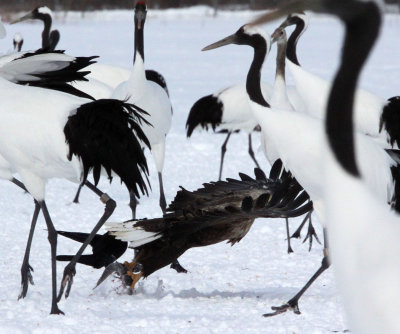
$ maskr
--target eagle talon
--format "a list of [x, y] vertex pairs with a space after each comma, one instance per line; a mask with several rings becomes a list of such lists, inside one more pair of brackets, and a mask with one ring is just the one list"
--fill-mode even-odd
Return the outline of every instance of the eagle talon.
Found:
[[[130, 285], [130, 291], [132, 292], [134, 289], [136, 284], [140, 279], [143, 275], [142, 268], [143, 270], [143, 265], [139, 263], [136, 263], [136, 259], [130, 263], [126, 262], [124, 264], [128, 269], [125, 275], [129, 277], [132, 281]], [[126, 277], [124, 280], [126, 281]]]

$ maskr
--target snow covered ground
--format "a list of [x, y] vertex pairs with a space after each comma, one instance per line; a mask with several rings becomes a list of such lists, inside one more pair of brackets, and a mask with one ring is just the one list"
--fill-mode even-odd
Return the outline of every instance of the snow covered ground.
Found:
[[[311, 252], [298, 240], [293, 241], [295, 254], [287, 255], [283, 220], [258, 220], [244, 240], [233, 247], [225, 244], [190, 250], [179, 259], [188, 270], [189, 274], [178, 274], [166, 267], [140, 283], [137, 292], [132, 296], [124, 294], [117, 280], [109, 280], [93, 291], [101, 271], [78, 265], [70, 297], [59, 304], [66, 316], [50, 316], [50, 252], [44, 220], [40, 219], [34, 239], [30, 264], [34, 267], [34, 286], [30, 286], [26, 299], [17, 301], [20, 288], [20, 270], [33, 209], [32, 198], [11, 184], [2, 180], [0, 199], [1, 224], [0, 263], [0, 333], [102, 333], [118, 331], [133, 333], [317, 333], [342, 332], [348, 328], [330, 269], [312, 287], [300, 301], [301, 316], [288, 313], [272, 318], [262, 318], [262, 314], [292, 297], [318, 267], [322, 256], [322, 246], [315, 244]], [[199, 52], [202, 47], [234, 32], [255, 15], [250, 12], [220, 13], [216, 18], [206, 6], [188, 9], [149, 12], [145, 30], [145, 54], [147, 68], [157, 69], [166, 77], [174, 109], [173, 125], [168, 137], [164, 178], [167, 200], [171, 202], [180, 184], [190, 190], [200, 187], [202, 183], [217, 179], [220, 148], [225, 136], [208, 133], [195, 133], [191, 140], [186, 139], [184, 126], [189, 109], [197, 99], [224, 87], [244, 80], [252, 57], [251, 50], [246, 47], [232, 46], [205, 53]], [[55, 24], [61, 33], [60, 47], [72, 55], [100, 55], [99, 62], [129, 67], [132, 63], [133, 49], [133, 15], [129, 11], [91, 13], [82, 18], [79, 14], [59, 15]], [[362, 86], [386, 98], [397, 95], [400, 70], [399, 16], [387, 15], [382, 35], [362, 77]], [[47, 203], [57, 229], [71, 231], [89, 231], [103, 212], [103, 205], [89, 190], [83, 190], [80, 205], [71, 204], [77, 185], [62, 180], [53, 180], [48, 184]], [[331, 78], [337, 65], [342, 35], [342, 26], [333, 18], [312, 16], [309, 29], [300, 42], [299, 57], [303, 67], [325, 78]], [[253, 165], [247, 154], [247, 138], [245, 134], [233, 135], [228, 147], [223, 177], [237, 177], [238, 172], [252, 173]], [[42, 24], [7, 25], [8, 37], [0, 42], [1, 50], [11, 50], [13, 33], [20, 31], [25, 39], [24, 49], [39, 48]], [[99, 186], [117, 201], [118, 206], [112, 217], [112, 221], [122, 221], [130, 218], [127, 189], [115, 181], [111, 186], [103, 180]], [[153, 192], [149, 198], [141, 198], [138, 217], [155, 217], [160, 215], [157, 181], [154, 167], [149, 156]], [[58, 254], [75, 254], [78, 244], [59, 238]], [[263, 73], [263, 80], [273, 82], [275, 52], [273, 49]], [[259, 150], [257, 157], [267, 172], [270, 167]], [[129, 249], [121, 260], [131, 260], [133, 252]], [[64, 264], [58, 263], [58, 279], [62, 276]], [[265, 26], [270, 33], [277, 24]], [[292, 221], [293, 230], [301, 219]], [[254, 142], [259, 143], [259, 135], [254, 135]]]

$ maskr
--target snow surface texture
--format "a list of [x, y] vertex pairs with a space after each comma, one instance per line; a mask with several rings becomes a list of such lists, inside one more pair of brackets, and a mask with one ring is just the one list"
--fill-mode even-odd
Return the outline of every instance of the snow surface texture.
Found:
[[[26, 299], [17, 301], [20, 290], [20, 270], [33, 209], [32, 198], [10, 183], [1, 180], [2, 189], [0, 206], [2, 234], [0, 246], [0, 333], [109, 333], [119, 329], [131, 333], [329, 333], [348, 329], [331, 270], [327, 271], [300, 300], [301, 316], [290, 313], [271, 318], [262, 318], [262, 314], [290, 299], [319, 266], [322, 255], [322, 246], [316, 244], [309, 254], [307, 246], [293, 240], [294, 254], [286, 254], [284, 220], [257, 220], [248, 235], [234, 247], [224, 244], [190, 250], [179, 259], [189, 271], [185, 276], [165, 267], [140, 283], [134, 296], [125, 294], [118, 279], [110, 279], [93, 290], [101, 271], [78, 265], [70, 297], [58, 303], [66, 316], [50, 316], [50, 252], [44, 220], [40, 217], [34, 238], [30, 262], [35, 270], [33, 274], [35, 285], [30, 287]], [[217, 179], [220, 149], [225, 136], [208, 133], [195, 133], [190, 141], [186, 139], [184, 127], [190, 107], [198, 98], [244, 80], [252, 57], [250, 48], [234, 46], [202, 53], [201, 48], [233, 32], [254, 17], [252, 12], [222, 13], [215, 18], [211, 9], [197, 7], [186, 10], [150, 11], [145, 29], [146, 67], [161, 72], [166, 78], [174, 109], [172, 128], [167, 138], [164, 180], [167, 202], [171, 202], [180, 184], [190, 190], [200, 187], [201, 183]], [[133, 13], [120, 11], [91, 13], [83, 18], [76, 14], [59, 14], [54, 26], [61, 31], [60, 48], [75, 56], [100, 55], [100, 62], [128, 67], [132, 65], [133, 45]], [[362, 86], [385, 98], [399, 94], [398, 80], [400, 72], [399, 16], [386, 16], [381, 38], [362, 77]], [[103, 204], [87, 189], [83, 189], [79, 205], [71, 204], [77, 186], [64, 180], [52, 180], [47, 187], [47, 203], [56, 228], [69, 231], [90, 231], [104, 210]], [[337, 65], [343, 30], [338, 22], [328, 17], [312, 16], [309, 29], [299, 43], [299, 60], [305, 68], [327, 79], [331, 78]], [[238, 172], [253, 174], [253, 164], [247, 153], [247, 136], [243, 134], [232, 135], [228, 147], [223, 177], [237, 177]], [[42, 24], [27, 23], [7, 27], [8, 37], [0, 42], [2, 51], [12, 50], [12, 37], [17, 30], [24, 36], [24, 49], [39, 48]], [[105, 179], [98, 185], [117, 201], [118, 206], [110, 221], [123, 221], [130, 218], [129, 198], [125, 187], [116, 180], [111, 187]], [[158, 182], [152, 158], [148, 155], [154, 193], [149, 198], [141, 197], [137, 217], [154, 217], [162, 215], [158, 203]], [[73, 254], [80, 245], [59, 236], [58, 254]], [[275, 70], [274, 48], [263, 71], [263, 80], [272, 83]], [[259, 149], [256, 156], [267, 173], [270, 168]], [[65, 264], [57, 263], [59, 284]], [[131, 260], [133, 252], [129, 249], [121, 260]], [[265, 27], [271, 33], [280, 22]], [[260, 135], [254, 135], [254, 143], [259, 146]], [[291, 222], [292, 231], [302, 219]]]

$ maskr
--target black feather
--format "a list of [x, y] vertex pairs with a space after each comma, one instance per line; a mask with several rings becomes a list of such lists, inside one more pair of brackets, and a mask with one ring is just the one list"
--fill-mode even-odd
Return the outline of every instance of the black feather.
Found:
[[[29, 80], [21, 80], [14, 82], [21, 85], [27, 85], [49, 89], [60, 91], [73, 95], [94, 100], [92, 96], [73, 87], [69, 83], [76, 81], [88, 81], [85, 77], [91, 71], [80, 71], [84, 68], [94, 63], [93, 59], [97, 58], [99, 56], [94, 56], [90, 57], [76, 57], [75, 60], [70, 62], [68, 66], [58, 70], [42, 72], [30, 72], [29, 74], [37, 79]], [[26, 53], [22, 56], [13, 60], [15, 61], [47, 53], [47, 52], [40, 49], [31, 53]], [[59, 53], [63, 55], [64, 51], [54, 51], [51, 53]]]
[[271, 195], [266, 193], [263, 194], [257, 198], [255, 206], [256, 209], [260, 209], [266, 206], [268, 201], [269, 200]]
[[239, 173], [239, 177], [240, 177], [242, 181], [254, 181], [254, 179], [253, 179], [249, 176], [243, 173]]
[[[254, 172], [256, 177], [256, 180], [261, 181], [266, 181], [267, 179], [267, 178], [264, 172], [259, 168], [254, 168]], [[272, 179], [274, 178], [269, 177]]]
[[143, 194], [147, 193], [147, 185], [141, 173], [148, 174], [148, 169], [145, 157], [140, 142], [142, 142], [150, 148], [150, 143], [140, 127], [141, 122], [149, 123], [143, 119], [142, 114], [147, 114], [143, 110], [131, 104], [118, 100], [98, 100], [80, 106], [68, 119], [64, 131], [69, 149], [68, 158], [72, 160], [72, 155], [79, 157], [83, 165], [83, 183], [87, 178], [88, 174], [93, 168], [95, 185], [99, 181], [101, 166], [105, 169], [111, 182], [111, 171], [115, 172], [126, 185], [129, 191], [133, 191], [139, 196], [138, 187]]
[[[96, 235], [90, 243], [92, 247], [92, 254], [88, 255], [83, 255], [79, 258], [78, 262], [98, 269], [106, 266], [112, 263], [125, 253], [128, 243], [119, 240], [107, 233], [103, 235]], [[89, 234], [87, 233], [73, 232], [57, 231], [58, 234], [73, 240], [83, 243], [87, 238]], [[55, 258], [59, 261], [70, 261], [73, 257], [73, 255], [59, 255]]]
[[146, 78], [147, 80], [152, 81], [156, 83], [164, 89], [168, 96], [169, 96], [169, 93], [166, 81], [164, 77], [158, 72], [154, 70], [146, 70], [145, 72]]
[[400, 96], [396, 96], [389, 99], [383, 110], [380, 121], [380, 133], [384, 129], [386, 130], [389, 136], [388, 141], [392, 146], [396, 144], [400, 147]]
[[286, 173], [285, 178], [259, 180], [240, 174], [241, 180], [230, 179], [223, 181], [205, 183], [201, 189], [191, 192], [181, 187], [174, 200], [169, 207], [169, 212], [161, 218], [135, 221], [134, 227], [158, 234], [160, 238], [137, 247], [138, 254], [135, 260], [143, 266], [143, 273], [144, 277], [169, 264], [189, 249], [193, 247], [202, 247], [227, 240], [233, 244], [241, 240], [248, 232], [256, 218], [287, 218], [301, 215], [312, 209], [312, 203], [303, 204], [310, 199], [293, 177]]
[[223, 104], [218, 98], [213, 95], [208, 95], [198, 100], [192, 107], [189, 114], [186, 124], [187, 133], [187, 137], [190, 137], [197, 126], [201, 126], [203, 128], [208, 130], [209, 125], [214, 131], [218, 125], [221, 124], [223, 111]]
[[269, 178], [273, 180], [276, 179], [278, 179], [282, 172], [283, 166], [283, 164], [281, 160], [279, 159], [275, 161], [271, 168]]
[[251, 210], [253, 206], [254, 202], [252, 198], [253, 197], [248, 196], [243, 199], [241, 209], [246, 212], [252, 211]]

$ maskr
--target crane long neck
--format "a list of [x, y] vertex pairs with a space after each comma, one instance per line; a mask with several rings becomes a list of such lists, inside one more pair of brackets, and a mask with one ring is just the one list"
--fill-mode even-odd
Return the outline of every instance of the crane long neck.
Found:
[[281, 78], [285, 83], [285, 66], [286, 62], [285, 62], [287, 46], [286, 40], [285, 42], [278, 42], [277, 56], [276, 61], [276, 79]]
[[328, 101], [326, 125], [326, 130], [330, 146], [336, 158], [345, 170], [349, 173], [355, 176], [360, 176], [355, 157], [355, 143], [353, 133], [353, 105], [357, 83], [361, 70], [378, 35], [380, 26], [381, 19], [379, 9], [375, 3], [370, 2], [368, 3], [358, 3], [357, 6], [363, 6], [362, 10], [364, 15], [360, 15], [346, 22], [346, 31], [341, 64], [334, 81]]
[[300, 20], [296, 25], [295, 29], [290, 36], [288, 40], [287, 47], [287, 57], [290, 61], [299, 66], [300, 66], [297, 56], [297, 44], [300, 37], [302, 35], [306, 28], [304, 20]]
[[261, 71], [267, 52], [267, 44], [264, 39], [263, 43], [258, 43], [258, 45], [254, 47], [254, 57], [250, 68], [247, 76], [246, 87], [247, 92], [251, 101], [255, 102], [265, 107], [270, 107], [266, 100], [264, 99], [261, 88]]
[[45, 49], [49, 48], [50, 46], [50, 31], [52, 23], [52, 18], [48, 15], [43, 15], [42, 18], [42, 20], [44, 24], [44, 28], [42, 34], [42, 48]]
[[139, 30], [136, 23], [135, 30], [135, 44], [134, 61], [135, 63], [137, 53], [139, 53], [144, 63], [144, 28], [143, 24], [142, 26]]

